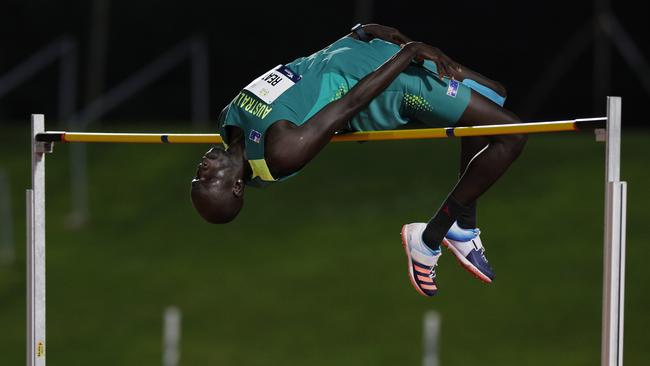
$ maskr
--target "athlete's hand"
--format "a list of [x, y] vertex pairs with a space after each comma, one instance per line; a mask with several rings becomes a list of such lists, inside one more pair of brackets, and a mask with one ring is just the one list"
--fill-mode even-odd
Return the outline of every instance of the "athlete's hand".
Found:
[[377, 24], [366, 24], [361, 27], [367, 34], [375, 38], [378, 38], [401, 46], [411, 41], [411, 40], [400, 32], [395, 28], [390, 27]]
[[421, 42], [411, 42], [404, 46], [407, 47], [412, 47], [415, 52], [414, 60], [419, 63], [421, 63], [425, 60], [433, 61], [437, 67], [437, 72], [440, 78], [448, 77], [453, 79], [455, 77], [456, 73], [461, 71], [460, 65], [454, 61], [439, 49]]

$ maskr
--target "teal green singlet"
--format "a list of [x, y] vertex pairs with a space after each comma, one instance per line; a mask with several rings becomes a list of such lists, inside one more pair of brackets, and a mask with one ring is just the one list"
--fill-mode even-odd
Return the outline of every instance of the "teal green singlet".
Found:
[[[254, 81], [237, 95], [222, 112], [219, 118], [220, 132], [227, 146], [228, 141], [225, 126], [237, 126], [244, 131], [246, 155], [253, 171], [253, 178], [248, 184], [262, 186], [264, 182], [277, 181], [287, 177], [272, 177], [264, 158], [264, 143], [266, 130], [277, 120], [287, 120], [300, 126], [327, 104], [342, 97], [361, 79], [377, 68], [400, 50], [399, 46], [377, 39], [366, 43], [346, 36], [310, 56], [300, 58], [288, 64], [273, 69]], [[469, 103], [471, 92], [469, 87], [454, 80], [438, 78], [435, 64], [426, 60], [422, 66], [413, 64], [404, 71], [378, 96], [347, 124], [350, 131], [368, 131], [397, 129], [412, 121], [417, 121], [433, 127], [445, 127], [455, 125]]]

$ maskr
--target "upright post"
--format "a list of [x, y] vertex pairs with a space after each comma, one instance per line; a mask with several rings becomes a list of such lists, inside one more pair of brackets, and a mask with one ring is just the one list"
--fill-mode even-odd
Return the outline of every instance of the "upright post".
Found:
[[422, 366], [439, 366], [439, 347], [440, 321], [440, 317], [439, 313], [433, 310], [431, 310], [426, 312], [423, 321], [423, 355]]
[[623, 361], [624, 290], [625, 274], [625, 237], [626, 215], [626, 182], [620, 182], [621, 113], [622, 102], [620, 97], [608, 97], [607, 112], [606, 169], [606, 182], [604, 240], [603, 306], [602, 311], [601, 366], [623, 366]]
[[0, 167], [0, 265], [9, 265], [13, 263], [15, 256], [14, 249], [13, 226], [13, 217], [11, 203], [11, 195], [9, 181], [8, 177], [4, 170]]
[[39, 133], [44, 132], [44, 114], [35, 114], [31, 116], [32, 122], [32, 140], [31, 145], [32, 167], [32, 188], [27, 190], [27, 295], [27, 366], [45, 366], [45, 341], [46, 337], [45, 318], [45, 234], [45, 154], [50, 151], [51, 144], [37, 142], [35, 137]]
[[178, 366], [180, 358], [180, 350], [181, 326], [181, 313], [179, 309], [173, 305], [165, 309], [163, 317], [163, 357], [162, 366]]
[[191, 67], [191, 95], [192, 119], [194, 127], [206, 126], [209, 120], [209, 81], [208, 48], [206, 40], [202, 36], [198, 36], [190, 41], [189, 48]]

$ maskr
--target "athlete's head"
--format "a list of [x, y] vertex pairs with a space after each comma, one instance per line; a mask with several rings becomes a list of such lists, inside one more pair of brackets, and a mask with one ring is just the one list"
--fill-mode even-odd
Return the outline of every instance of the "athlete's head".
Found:
[[216, 224], [231, 222], [240, 211], [243, 205], [244, 186], [243, 175], [243, 163], [221, 148], [212, 148], [204, 154], [199, 164], [196, 175], [191, 184], [191, 199], [196, 210], [206, 221]]

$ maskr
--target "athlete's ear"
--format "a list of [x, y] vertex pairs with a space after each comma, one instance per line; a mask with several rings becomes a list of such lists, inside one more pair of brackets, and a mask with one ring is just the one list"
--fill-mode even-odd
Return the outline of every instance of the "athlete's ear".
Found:
[[241, 197], [243, 194], [245, 185], [243, 180], [242, 179], [238, 179], [233, 185], [233, 190], [232, 188], [233, 194], [237, 197]]

